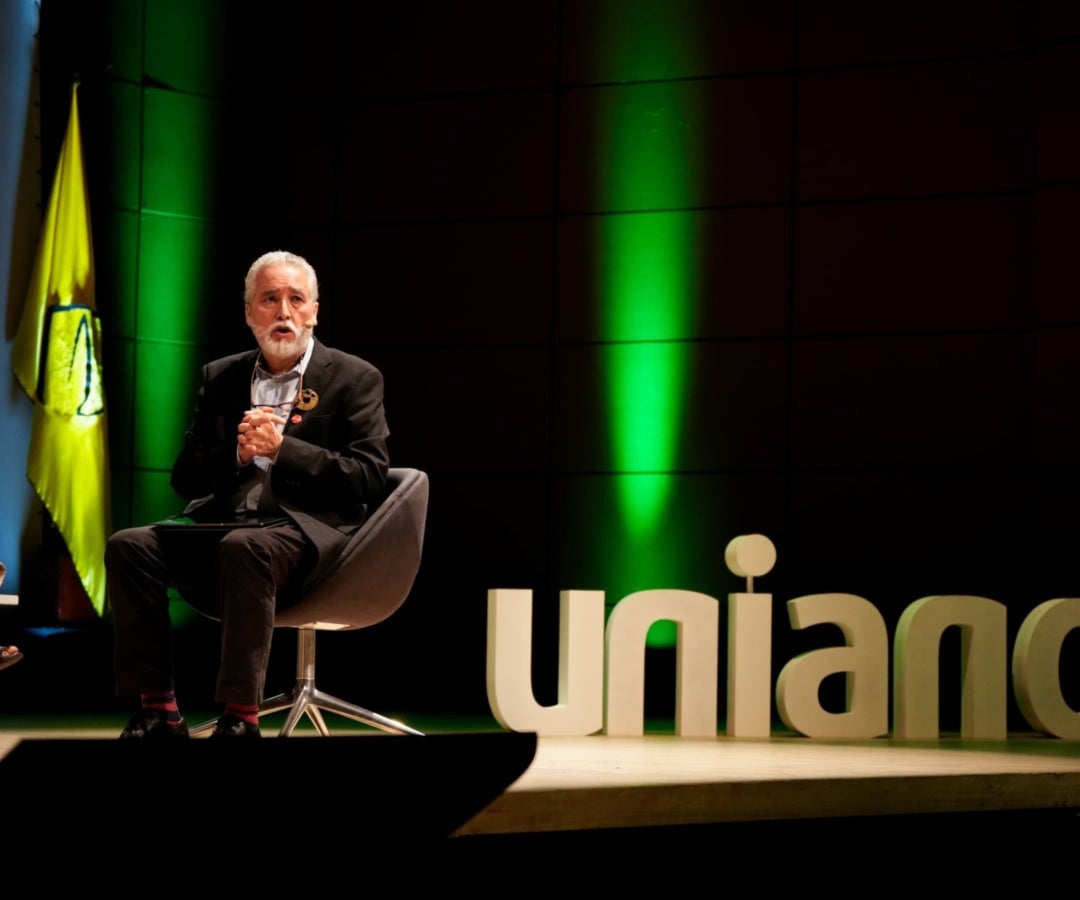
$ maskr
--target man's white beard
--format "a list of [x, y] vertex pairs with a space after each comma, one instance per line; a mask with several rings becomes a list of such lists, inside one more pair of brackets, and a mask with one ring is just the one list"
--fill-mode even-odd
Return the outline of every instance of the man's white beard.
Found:
[[259, 326], [253, 325], [252, 329], [263, 356], [268, 362], [293, 365], [306, 350], [312, 334], [311, 328], [294, 328], [292, 336], [284, 339], [274, 337], [273, 332], [279, 326], [275, 325], [269, 326]]

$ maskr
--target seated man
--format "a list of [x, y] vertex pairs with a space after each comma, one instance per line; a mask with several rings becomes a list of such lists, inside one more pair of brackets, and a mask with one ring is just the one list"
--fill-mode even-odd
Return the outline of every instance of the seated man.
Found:
[[277, 250], [257, 258], [248, 271], [244, 288], [245, 318], [259, 346], [212, 362], [203, 368], [192, 421], [172, 471], [171, 485], [187, 503], [183, 515], [203, 521], [277, 515], [283, 521], [269, 527], [237, 527], [216, 536], [207, 549], [205, 533], [157, 529], [153, 524], [123, 529], [111, 535], [106, 548], [107, 589], [114, 620], [116, 694], [139, 696], [141, 705], [119, 737], [126, 739], [185, 738], [189, 733], [174, 690], [168, 587], [176, 587], [185, 598], [198, 597], [220, 622], [221, 650], [215, 697], [224, 707], [212, 738], [259, 738], [257, 709], [263, 694], [277, 604], [322, 577], [383, 491], [389, 467], [382, 373], [363, 359], [326, 346], [312, 336], [319, 304], [317, 277], [309, 262], [293, 254]]

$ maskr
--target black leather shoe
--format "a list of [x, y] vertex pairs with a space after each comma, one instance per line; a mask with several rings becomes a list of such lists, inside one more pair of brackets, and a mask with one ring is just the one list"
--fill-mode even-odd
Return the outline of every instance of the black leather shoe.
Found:
[[225, 713], [218, 720], [210, 738], [221, 738], [225, 739], [240, 738], [260, 738], [261, 734], [258, 724], [251, 724], [230, 713]]
[[149, 709], [144, 709], [132, 715], [127, 725], [120, 735], [120, 739], [158, 739], [187, 738], [189, 734], [187, 723], [182, 719], [177, 723], [171, 724], [167, 721], [163, 713], [157, 710]]

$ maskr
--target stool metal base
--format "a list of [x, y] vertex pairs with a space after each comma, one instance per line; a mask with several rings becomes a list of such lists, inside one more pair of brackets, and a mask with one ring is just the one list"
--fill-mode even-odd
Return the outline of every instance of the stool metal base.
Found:
[[[384, 716], [320, 691], [315, 685], [315, 628], [299, 628], [297, 638], [297, 678], [292, 690], [266, 699], [259, 705], [258, 716], [262, 716], [289, 709], [286, 720], [278, 733], [278, 737], [289, 737], [305, 714], [321, 735], [327, 737], [331, 734], [322, 715], [323, 710], [333, 712], [390, 733], [423, 737], [423, 733], [401, 722]], [[213, 730], [218, 720], [215, 718], [191, 728], [189, 734], [196, 735]]]

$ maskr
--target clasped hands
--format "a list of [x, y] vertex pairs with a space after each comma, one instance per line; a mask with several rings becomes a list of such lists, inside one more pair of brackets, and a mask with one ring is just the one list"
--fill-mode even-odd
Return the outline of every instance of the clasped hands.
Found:
[[237, 439], [239, 456], [242, 463], [246, 464], [257, 456], [274, 458], [282, 442], [282, 435], [278, 427], [285, 424], [285, 418], [274, 413], [274, 408], [266, 406], [246, 411], [238, 427]]

